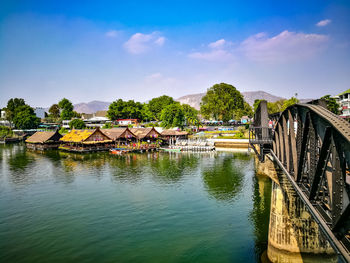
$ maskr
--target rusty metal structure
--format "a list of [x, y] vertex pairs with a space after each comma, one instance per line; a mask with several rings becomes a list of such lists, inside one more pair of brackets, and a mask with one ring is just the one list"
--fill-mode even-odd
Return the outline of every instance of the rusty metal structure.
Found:
[[264, 155], [269, 153], [291, 181], [295, 189], [325, 233], [329, 240], [346, 261], [350, 261], [349, 253], [350, 249], [350, 133], [350, 124], [320, 105], [310, 104], [296, 104], [287, 108], [275, 118], [271, 131], [263, 132], [271, 121], [268, 116], [266, 102], [259, 105], [256, 112], [254, 125], [250, 129], [250, 144], [254, 151], [259, 154], [260, 161], [264, 160]]

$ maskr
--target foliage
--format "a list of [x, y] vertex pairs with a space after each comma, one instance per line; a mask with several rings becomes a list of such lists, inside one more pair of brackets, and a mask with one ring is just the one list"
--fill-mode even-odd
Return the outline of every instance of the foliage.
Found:
[[79, 119], [73, 119], [73, 120], [69, 122], [69, 125], [70, 129], [84, 129], [86, 126], [83, 120]]
[[61, 127], [59, 131], [59, 132], [61, 135], [69, 133], [68, 132], [68, 130], [63, 127]]
[[135, 102], [134, 100], [124, 101], [122, 99], [118, 99], [117, 101], [112, 102], [109, 106], [109, 110], [107, 111], [107, 115], [109, 119], [113, 120], [120, 119], [142, 119], [142, 113], [143, 105], [139, 102]]
[[12, 137], [13, 136], [13, 132], [10, 127], [2, 126], [0, 126], [0, 138]]
[[166, 128], [177, 127], [183, 128], [185, 119], [185, 116], [184, 111], [182, 107], [179, 103], [173, 103], [164, 108], [161, 113], [161, 121], [162, 121], [161, 125]]
[[62, 120], [69, 120], [73, 118], [74, 116], [74, 114], [73, 109], [74, 109], [73, 105], [68, 99], [64, 98], [58, 103], [59, 108], [61, 109], [61, 113], [60, 116]]
[[293, 97], [288, 100], [285, 100], [283, 103], [283, 105], [281, 111], [283, 111], [288, 108], [288, 107], [293, 105], [299, 102], [299, 100], [297, 98]]
[[105, 123], [102, 127], [102, 129], [108, 129], [112, 128], [112, 124], [109, 122]]
[[162, 110], [166, 108], [168, 106], [175, 103], [174, 99], [171, 97], [164, 95], [153, 99], [149, 101], [148, 106], [148, 108], [154, 119], [159, 120], [161, 119]]
[[53, 104], [49, 109], [50, 117], [53, 119], [58, 119], [60, 116], [60, 109], [58, 105], [59, 104]]
[[34, 114], [34, 109], [28, 105], [23, 105], [16, 108], [14, 113], [13, 122], [16, 128], [19, 129], [32, 129], [37, 128], [40, 123], [40, 119], [36, 117], [35, 112]]
[[198, 126], [200, 124], [198, 116], [198, 111], [194, 108], [187, 104], [182, 104], [182, 107], [184, 114], [187, 126], [188, 125], [193, 125]]
[[20, 107], [25, 105], [25, 103], [24, 99], [20, 98], [12, 98], [14, 99], [10, 99], [7, 103], [7, 107], [5, 109], [6, 115], [6, 119], [10, 122], [12, 122], [14, 117], [15, 117], [15, 113], [16, 109]]
[[240, 110], [244, 110], [244, 101], [243, 97], [239, 91], [233, 86], [225, 83], [219, 83], [221, 84], [216, 84], [209, 89], [207, 91], [206, 95], [202, 98], [201, 107], [201, 112], [204, 117], [208, 118], [212, 117], [217, 120], [228, 121], [236, 116], [241, 114]]
[[329, 95], [324, 95], [326, 96], [321, 97], [321, 99], [325, 100], [325, 101], [327, 105], [328, 110], [332, 112], [337, 115], [340, 114], [339, 109], [340, 105], [337, 102], [335, 98], [333, 98]]
[[141, 114], [142, 112], [142, 120], [147, 122], [150, 121], [154, 120], [154, 118], [153, 114], [150, 110], [149, 108], [149, 104], [145, 103], [144, 103], [142, 107]]
[[243, 109], [239, 109], [236, 111], [235, 118], [238, 119], [242, 118], [244, 116], [253, 117], [253, 110], [251, 106], [246, 102], [244, 100]]

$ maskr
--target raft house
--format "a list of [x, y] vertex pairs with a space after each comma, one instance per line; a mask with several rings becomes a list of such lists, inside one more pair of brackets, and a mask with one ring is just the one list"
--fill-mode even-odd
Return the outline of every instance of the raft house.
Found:
[[167, 130], [163, 130], [161, 133], [162, 138], [166, 143], [170, 145], [175, 144], [177, 140], [183, 140], [188, 138], [188, 132], [185, 131], [181, 131], [168, 129]]
[[85, 129], [87, 130], [72, 130], [61, 138], [60, 140], [62, 143], [58, 149], [73, 152], [78, 152], [82, 153], [83, 152], [104, 151], [109, 150], [112, 146], [113, 140], [98, 128], [91, 130]]
[[130, 129], [136, 136], [139, 141], [147, 142], [149, 143], [153, 142], [153, 143], [160, 139], [161, 139], [161, 134], [153, 127], [149, 127], [147, 128], [132, 128]]
[[62, 136], [58, 131], [38, 131], [26, 139], [26, 144], [27, 148], [34, 150], [39, 150], [56, 149], [59, 147]]
[[109, 129], [101, 129], [102, 132], [106, 135], [113, 140], [113, 146], [116, 147], [124, 147], [131, 144], [132, 143], [134, 143], [137, 139], [136, 135], [135, 135], [131, 132], [129, 128], [113, 128]]

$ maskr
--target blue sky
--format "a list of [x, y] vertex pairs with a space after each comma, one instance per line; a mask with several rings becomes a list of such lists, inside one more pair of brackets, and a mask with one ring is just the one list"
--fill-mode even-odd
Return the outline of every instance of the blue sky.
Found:
[[202, 92], [216, 83], [225, 82], [232, 84], [241, 91], [263, 90], [279, 96], [290, 97], [297, 93], [299, 98], [317, 98], [326, 94], [335, 95], [350, 87], [350, 1], [226, 1], [33, 1], [6, 1], [1, 2], [0, 15], [0, 106], [5, 106], [8, 99], [14, 97], [22, 97], [32, 106], [49, 106], [65, 96], [75, 103], [95, 100], [112, 101], [119, 98], [145, 101], [153, 97], [165, 94], [175, 97]]

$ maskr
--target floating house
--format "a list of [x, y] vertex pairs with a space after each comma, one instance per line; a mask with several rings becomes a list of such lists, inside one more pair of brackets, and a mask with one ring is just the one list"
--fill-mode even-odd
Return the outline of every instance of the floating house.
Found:
[[161, 138], [161, 134], [153, 127], [149, 127], [147, 128], [132, 128], [130, 129], [132, 133], [136, 135], [137, 139], [143, 141], [150, 141], [148, 142], [155, 141]]
[[35, 150], [36, 150], [57, 149], [61, 143], [60, 140], [63, 136], [57, 132], [59, 131], [38, 131], [33, 134], [33, 135], [26, 139], [26, 144], [27, 148]]
[[184, 131], [180, 131], [168, 129], [169, 130], [166, 130], [162, 131], [161, 135], [163, 140], [170, 144], [172, 144], [176, 142], [177, 140], [182, 139], [187, 139], [188, 137], [188, 132]]
[[131, 132], [129, 128], [113, 128], [111, 129], [101, 129], [101, 131], [113, 140], [115, 146], [120, 145], [127, 145], [137, 140], [137, 137]]
[[98, 128], [93, 130], [74, 130], [74, 129], [60, 139], [62, 144], [58, 149], [69, 151], [78, 152], [82, 152], [101, 151], [108, 150], [112, 147], [113, 140]]

